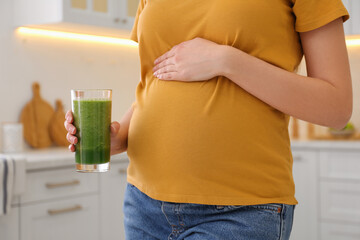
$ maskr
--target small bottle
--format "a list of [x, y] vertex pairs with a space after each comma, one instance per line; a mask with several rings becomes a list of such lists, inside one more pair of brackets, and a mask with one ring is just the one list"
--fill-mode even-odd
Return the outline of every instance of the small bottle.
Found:
[[2, 136], [2, 152], [7, 153], [17, 153], [22, 151], [23, 149], [23, 125], [20, 123], [15, 123], [6, 122], [8, 123], [3, 123], [1, 124]]

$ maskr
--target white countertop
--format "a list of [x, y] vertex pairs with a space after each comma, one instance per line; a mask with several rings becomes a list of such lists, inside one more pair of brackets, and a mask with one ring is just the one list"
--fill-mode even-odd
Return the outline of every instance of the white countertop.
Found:
[[[17, 158], [26, 158], [26, 170], [29, 171], [45, 169], [51, 168], [68, 167], [75, 166], [75, 158], [74, 153], [70, 152], [66, 147], [52, 147], [45, 149], [29, 149], [21, 153], [11, 154], [12, 157]], [[291, 141], [291, 146], [292, 150], [350, 150], [348, 149], [360, 150], [360, 141], [302, 141], [295, 140]], [[125, 162], [129, 161], [128, 157], [126, 153], [120, 153], [122, 154], [115, 155], [111, 157], [111, 162]]]
[[329, 150], [343, 150], [341, 149], [347, 150], [349, 149], [360, 150], [360, 141], [356, 141], [338, 140], [331, 141], [329, 140], [324, 140], [314, 141], [316, 140], [306, 141], [294, 140], [292, 141], [291, 142], [291, 148], [294, 150], [301, 150], [305, 149], [320, 150], [324, 149]]
[[[21, 153], [11, 154], [6, 154], [11, 156], [14, 158], [26, 158], [26, 170], [28, 171], [44, 169], [53, 168], [65, 167], [69, 167], [73, 166], [75, 169], [75, 158], [74, 153], [70, 152], [67, 147], [52, 147], [44, 149], [29, 149]], [[111, 162], [127, 162], [128, 158], [126, 153], [121, 153], [111, 157]]]

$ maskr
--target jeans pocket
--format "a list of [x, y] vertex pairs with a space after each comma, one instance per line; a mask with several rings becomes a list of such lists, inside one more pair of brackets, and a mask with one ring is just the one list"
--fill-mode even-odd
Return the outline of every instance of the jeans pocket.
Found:
[[254, 205], [251, 206], [252, 208], [261, 210], [268, 211], [280, 214], [281, 213], [283, 208], [283, 204], [271, 203], [270, 204], [266, 204]]
[[217, 205], [217, 209], [221, 209], [225, 207], [229, 209], [248, 209], [261, 210], [268, 211], [280, 214], [282, 210], [283, 206], [282, 204], [272, 203], [268, 204], [250, 205], [229, 205], [225, 206]]

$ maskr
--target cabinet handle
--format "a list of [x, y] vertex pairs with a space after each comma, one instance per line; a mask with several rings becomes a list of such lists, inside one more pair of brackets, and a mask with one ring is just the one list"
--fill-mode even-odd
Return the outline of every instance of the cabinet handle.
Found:
[[127, 169], [121, 168], [119, 170], [119, 174], [127, 174]]
[[46, 188], [51, 189], [55, 188], [68, 186], [79, 185], [80, 183], [80, 181], [78, 180], [72, 180], [72, 181], [57, 183], [46, 183]]
[[300, 156], [293, 156], [293, 160], [299, 162], [303, 160], [304, 159]]
[[78, 211], [82, 210], [84, 208], [80, 205], [75, 205], [75, 206], [67, 208], [59, 209], [50, 209], [48, 210], [48, 214], [54, 216], [52, 215], [57, 215], [59, 214], [71, 212]]
[[125, 24], [129, 21], [125, 18], [121, 19], [119, 18], [115, 18], [114, 21], [115, 23], [119, 23], [122, 22], [120, 23]]

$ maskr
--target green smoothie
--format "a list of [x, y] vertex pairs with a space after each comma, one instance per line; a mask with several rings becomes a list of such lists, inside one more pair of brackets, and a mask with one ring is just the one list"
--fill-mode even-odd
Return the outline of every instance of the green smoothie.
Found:
[[102, 164], [110, 161], [110, 134], [111, 112], [111, 100], [85, 99], [87, 100], [73, 100], [73, 108], [74, 124], [77, 130], [76, 135], [78, 139], [78, 143], [76, 145], [76, 154], [75, 152], [76, 163], [81, 164]]

